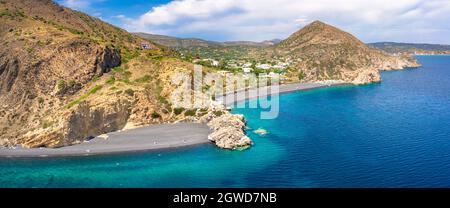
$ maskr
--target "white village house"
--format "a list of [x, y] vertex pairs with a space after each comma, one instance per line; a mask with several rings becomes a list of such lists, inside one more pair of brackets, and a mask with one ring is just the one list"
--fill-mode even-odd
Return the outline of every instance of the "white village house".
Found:
[[268, 70], [272, 68], [272, 66], [268, 64], [258, 64], [256, 67], [256, 68], [266, 70]]
[[246, 73], [250, 73], [254, 70], [253, 69], [248, 67], [246, 67], [242, 68], [243, 72]]

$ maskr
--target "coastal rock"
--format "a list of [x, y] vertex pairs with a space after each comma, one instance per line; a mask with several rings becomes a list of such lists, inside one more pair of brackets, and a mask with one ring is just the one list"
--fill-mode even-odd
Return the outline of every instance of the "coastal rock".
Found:
[[214, 132], [208, 136], [208, 139], [214, 142], [218, 147], [226, 149], [240, 150], [244, 149], [248, 149], [252, 144], [252, 142], [249, 137], [246, 136], [243, 131], [240, 131], [233, 127], [230, 126], [228, 127], [221, 128]]
[[246, 125], [245, 120], [243, 115], [233, 115], [227, 112], [222, 115], [212, 119], [207, 125], [214, 131], [208, 137], [208, 139], [215, 143], [219, 148], [238, 150], [248, 149], [253, 143], [251, 139], [245, 135], [245, 129], [244, 131]]
[[356, 78], [355, 78], [352, 80], [351, 81], [352, 84], [359, 85], [372, 83], [381, 82], [381, 76], [378, 70], [374, 69], [370, 70], [363, 70], [359, 73], [357, 74]]
[[416, 59], [411, 56], [407, 55], [403, 55], [399, 56], [390, 56], [390, 58], [384, 59], [386, 60], [376, 62], [374, 65], [380, 70], [386, 71], [387, 70], [401, 70], [407, 68], [416, 68], [421, 66], [417, 61]]
[[260, 128], [256, 130], [253, 132], [261, 136], [263, 136], [267, 134], [268, 134], [267, 130], [263, 129], [264, 128]]

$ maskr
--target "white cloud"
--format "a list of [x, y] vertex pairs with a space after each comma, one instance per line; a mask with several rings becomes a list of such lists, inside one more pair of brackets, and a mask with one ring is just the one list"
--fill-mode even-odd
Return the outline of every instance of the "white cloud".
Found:
[[216, 38], [231, 40], [262, 40], [276, 38], [284, 38], [306, 24], [317, 19], [332, 24], [355, 34], [364, 41], [379, 41], [383, 40], [424, 42], [441, 42], [450, 43], [450, 29], [448, 25], [450, 21], [450, 0], [374, 0], [370, 1], [362, 0], [227, 0], [177, 0], [166, 4], [152, 8], [146, 13], [135, 19], [131, 19], [124, 16], [120, 18], [125, 22], [124, 27], [132, 31], [140, 31], [180, 36], [192, 35], [212, 39]]
[[67, 7], [78, 10], [89, 9], [89, 6], [90, 8], [92, 4], [105, 1], [106, 0], [57, 0], [58, 3]]
[[235, 6], [235, 2], [231, 0], [214, 0], [214, 2], [209, 1], [187, 0], [181, 1], [172, 1], [166, 5], [153, 8], [151, 11], [145, 14], [139, 19], [141, 25], [142, 24], [160, 25], [163, 24], [173, 24], [182, 19], [183, 18], [188, 18], [198, 20], [202, 20], [207, 18], [211, 18], [214, 14], [225, 11]]

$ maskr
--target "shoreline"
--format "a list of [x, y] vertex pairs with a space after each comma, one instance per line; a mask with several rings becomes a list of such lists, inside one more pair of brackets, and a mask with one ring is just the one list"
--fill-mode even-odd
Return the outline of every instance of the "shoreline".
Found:
[[[40, 148], [28, 149], [19, 147], [14, 149], [8, 148], [0, 148], [0, 158], [34, 158], [87, 156], [104, 155], [110, 155], [130, 153], [157, 151], [183, 148], [205, 144], [210, 144], [208, 136], [212, 131], [206, 124], [192, 123], [178, 123], [176, 124], [159, 124], [123, 131], [107, 133], [109, 139], [105, 139], [100, 136], [83, 143], [59, 148]], [[269, 87], [265, 87], [257, 89], [243, 90], [237, 92], [234, 100], [229, 99], [236, 94], [234, 93], [227, 94], [225, 98], [225, 102], [222, 102], [223, 96], [218, 98], [223, 105], [228, 108], [238, 103], [274, 94], [284, 94], [299, 91], [303, 91], [316, 89], [344, 85], [348, 85], [345, 83], [337, 83], [296, 83], [279, 85], [279, 92], [271, 92]], [[254, 96], [246, 96], [249, 93]], [[258, 90], [263, 92], [257, 94]]]
[[221, 96], [216, 99], [216, 101], [221, 103], [228, 108], [234, 106], [239, 103], [267, 96], [276, 94], [280, 95], [300, 91], [304, 91], [317, 89], [338, 86], [349, 85], [349, 83], [341, 82], [320, 83], [297, 83], [283, 84], [278, 86], [278, 92], [272, 92], [270, 86], [265, 87], [261, 88], [256, 88], [245, 90], [241, 90], [234, 93], [229, 93], [224, 96]]
[[102, 155], [108, 155], [130, 153], [175, 149], [211, 143], [207, 138], [211, 131], [205, 124], [187, 123], [180, 123], [176, 124], [160, 124], [124, 131], [108, 133], [108, 139], [97, 137], [84, 143], [58, 148], [36, 148], [32, 149], [18, 148], [14, 149], [6, 148], [0, 148], [0, 158], [34, 158], [57, 157], [87, 156]]

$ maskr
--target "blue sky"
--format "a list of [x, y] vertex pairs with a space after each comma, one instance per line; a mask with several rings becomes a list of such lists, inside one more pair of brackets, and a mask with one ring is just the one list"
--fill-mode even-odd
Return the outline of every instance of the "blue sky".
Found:
[[194, 37], [219, 41], [244, 40], [260, 41], [278, 38], [285, 38], [302, 27], [314, 20], [320, 20], [338, 27], [352, 33], [365, 42], [389, 41], [421, 43], [433, 43], [450, 44], [450, 0], [351, 0], [171, 0], [54, 0], [60, 4], [89, 14], [132, 32], [143, 32], [181, 37]]
[[55, 2], [70, 8], [81, 11], [100, 18], [113, 24], [119, 26], [123, 27], [123, 22], [116, 16], [123, 15], [129, 18], [137, 18], [143, 14], [149, 11], [151, 8], [168, 3], [171, 0], [55, 0]]

